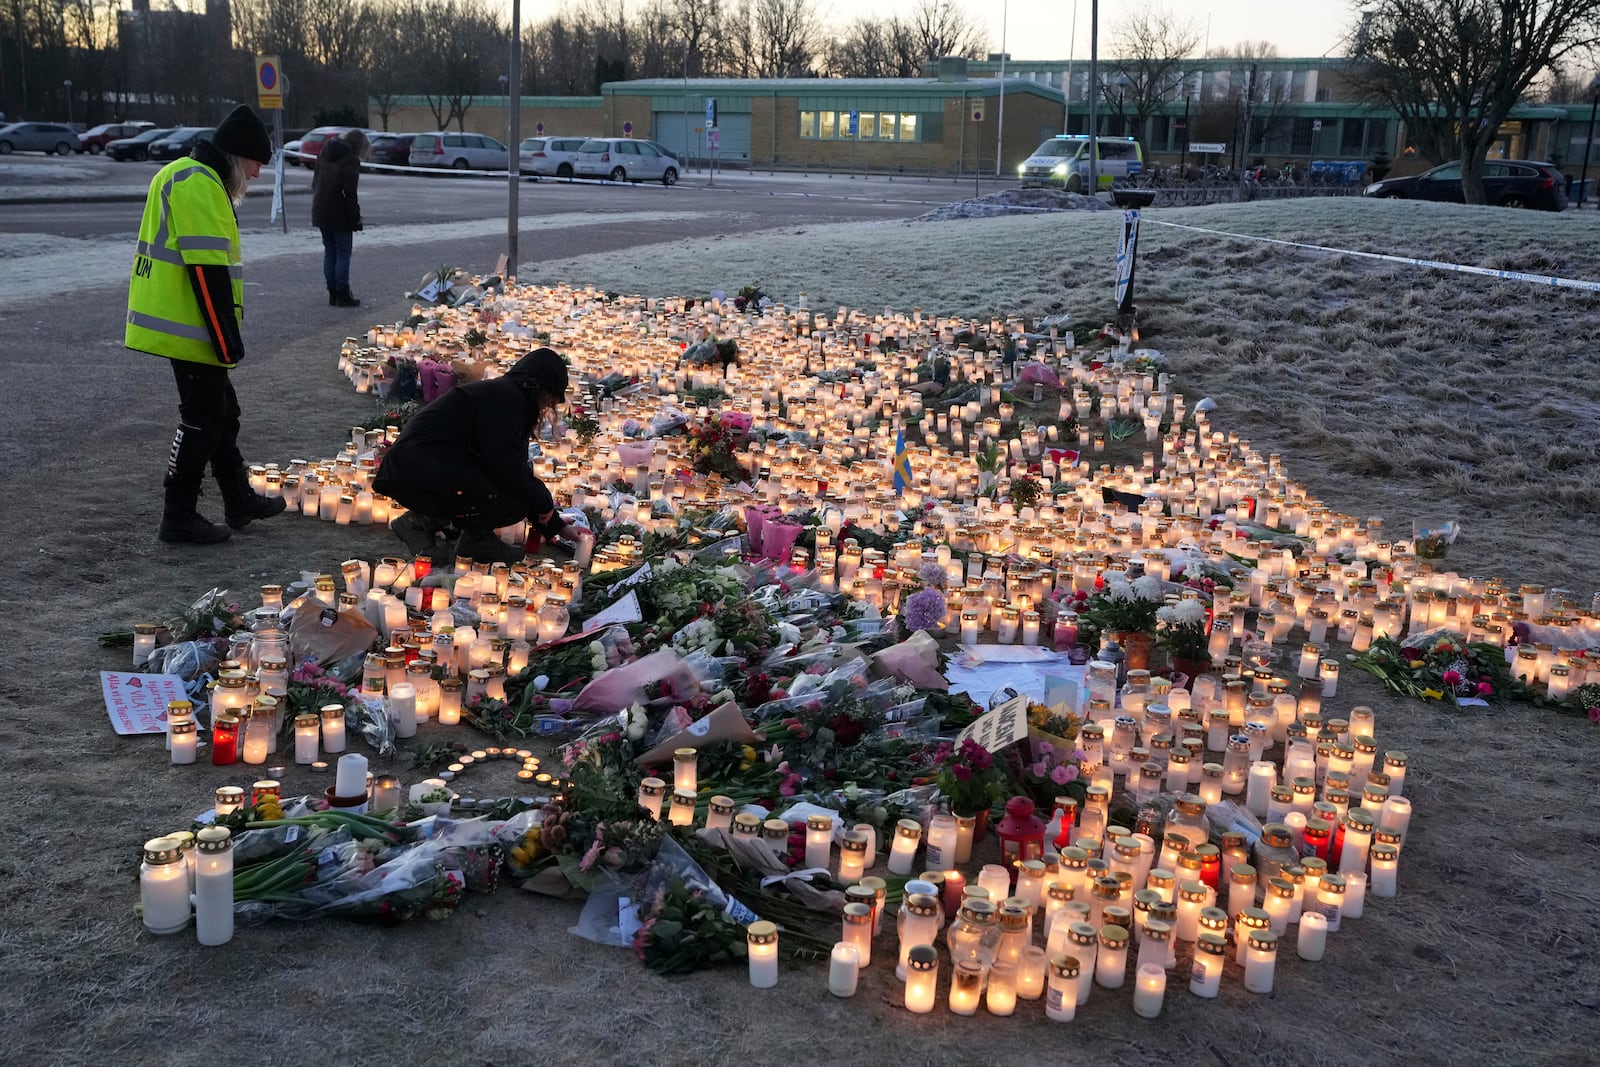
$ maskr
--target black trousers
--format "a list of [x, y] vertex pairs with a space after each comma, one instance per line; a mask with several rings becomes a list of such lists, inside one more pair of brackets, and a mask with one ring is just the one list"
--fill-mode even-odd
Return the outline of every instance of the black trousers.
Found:
[[227, 369], [183, 360], [171, 360], [178, 390], [180, 422], [170, 451], [166, 482], [170, 486], [199, 490], [208, 462], [219, 481], [243, 468], [243, 458], [237, 444], [240, 427], [240, 406]]
[[527, 517], [525, 506], [517, 500], [495, 493], [486, 476], [476, 470], [463, 471], [464, 488], [457, 490], [441, 490], [412, 486], [400, 487], [389, 494], [417, 516], [419, 520], [441, 529], [448, 525], [464, 531], [487, 531], [511, 525]]

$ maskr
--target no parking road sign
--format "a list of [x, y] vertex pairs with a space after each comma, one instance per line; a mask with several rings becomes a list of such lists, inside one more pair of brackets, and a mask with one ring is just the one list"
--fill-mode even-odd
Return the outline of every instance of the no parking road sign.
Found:
[[283, 110], [283, 81], [279, 57], [275, 55], [258, 55], [256, 59], [256, 76], [258, 99], [258, 107], [263, 110]]

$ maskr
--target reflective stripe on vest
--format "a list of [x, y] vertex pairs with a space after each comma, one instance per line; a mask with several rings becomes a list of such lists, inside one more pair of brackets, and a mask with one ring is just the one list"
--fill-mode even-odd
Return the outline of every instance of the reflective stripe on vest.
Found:
[[207, 329], [166, 319], [132, 310], [128, 311], [126, 323], [151, 331], [189, 340], [204, 342], [209, 346], [211, 342], [211, 336]]
[[[198, 265], [227, 266], [233, 307], [216, 307], [218, 314], [235, 313], [242, 302], [242, 266], [238, 261], [236, 221], [223, 182], [214, 170], [192, 159], [173, 164], [158, 176], [147, 197], [130, 283], [128, 312], [125, 325], [125, 344], [130, 348], [171, 358], [221, 366], [189, 272]], [[179, 187], [185, 181], [199, 181], [200, 187]], [[175, 220], [171, 204], [180, 201]]]

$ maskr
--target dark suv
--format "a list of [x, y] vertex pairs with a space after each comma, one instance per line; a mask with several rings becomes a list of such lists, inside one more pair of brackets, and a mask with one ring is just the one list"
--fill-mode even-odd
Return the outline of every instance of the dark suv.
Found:
[[[1483, 165], [1483, 180], [1486, 204], [1562, 212], [1568, 205], [1565, 176], [1551, 163], [1519, 160], [1488, 160]], [[1380, 198], [1400, 198], [1463, 203], [1462, 164], [1458, 161], [1444, 164], [1418, 175], [1388, 179], [1370, 184], [1362, 195]]]

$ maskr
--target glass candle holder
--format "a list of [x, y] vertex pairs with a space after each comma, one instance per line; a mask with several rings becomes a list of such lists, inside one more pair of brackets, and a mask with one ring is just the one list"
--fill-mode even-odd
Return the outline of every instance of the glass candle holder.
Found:
[[983, 967], [975, 961], [965, 960], [956, 964], [952, 972], [952, 979], [948, 1001], [950, 1010], [954, 1015], [971, 1016], [976, 1014], [981, 994], [984, 977]]
[[1006, 960], [998, 960], [990, 967], [986, 988], [985, 1007], [990, 1014], [998, 1016], [1008, 1016], [1014, 1013], [1017, 1000], [1017, 963]]

